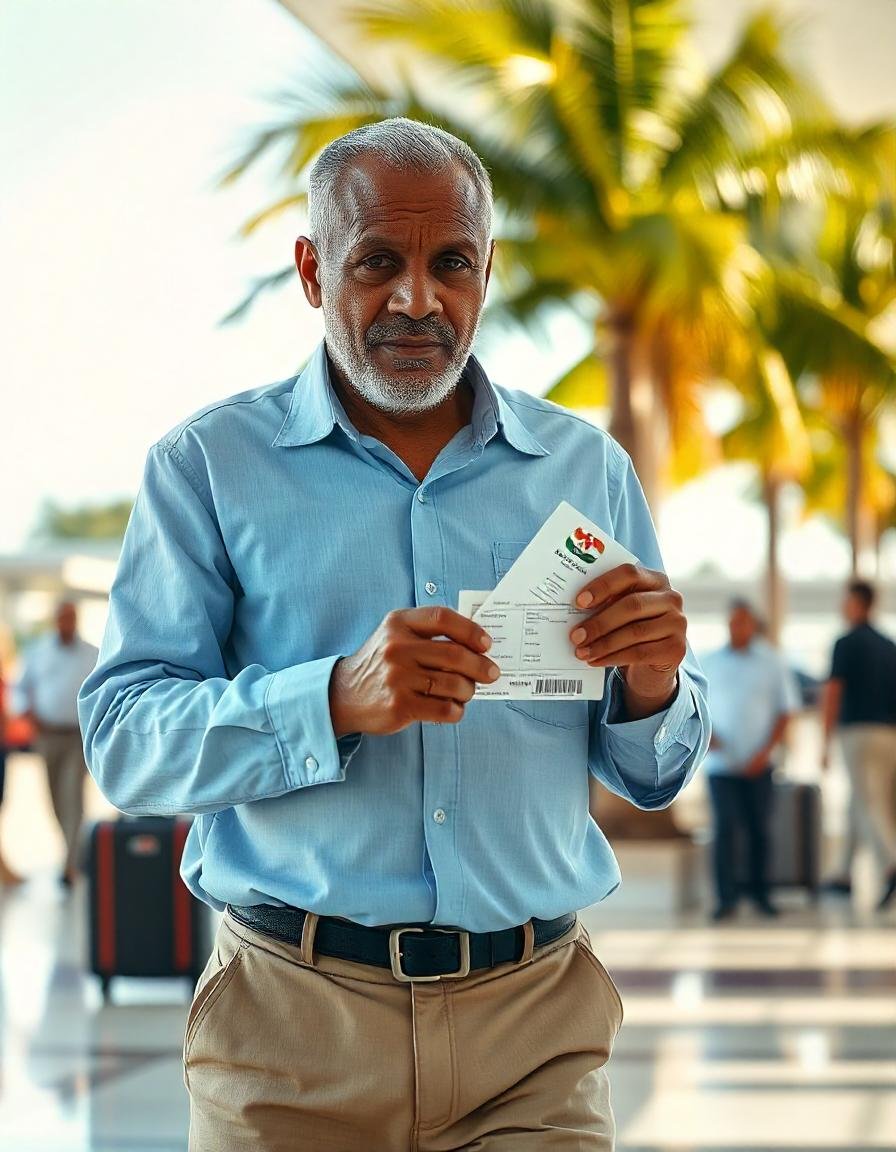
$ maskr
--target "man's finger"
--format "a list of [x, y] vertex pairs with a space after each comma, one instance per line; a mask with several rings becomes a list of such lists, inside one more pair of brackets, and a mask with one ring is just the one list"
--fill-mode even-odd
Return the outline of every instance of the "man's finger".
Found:
[[435, 723], [457, 723], [464, 717], [464, 706], [456, 701], [434, 696], [428, 696], [418, 693], [415, 694], [413, 710], [415, 719], [420, 722]]
[[599, 660], [612, 656], [616, 664], [615, 654], [628, 650], [636, 646], [672, 637], [674, 632], [671, 622], [664, 615], [649, 619], [639, 619], [628, 623], [597, 639], [592, 644], [576, 647], [575, 654], [578, 658], [586, 661]]
[[421, 641], [409, 645], [409, 655], [420, 668], [440, 671], [457, 674], [469, 680], [484, 683], [491, 683], [498, 679], [500, 671], [497, 665], [486, 657], [473, 652], [468, 648], [450, 641]]
[[616, 567], [598, 577], [579, 592], [576, 598], [576, 605], [583, 608], [596, 606], [637, 590], [650, 591], [668, 587], [668, 580], [664, 573], [645, 568], [639, 565], [628, 563]]
[[476, 652], [485, 652], [491, 645], [491, 639], [483, 629], [469, 618], [445, 606], [435, 606], [424, 608], [410, 609], [397, 613], [406, 625], [419, 636], [430, 638], [444, 636]]
[[586, 619], [577, 624], [570, 634], [571, 642], [580, 647], [598, 641], [635, 620], [658, 618], [678, 606], [677, 595], [664, 591], [634, 592], [622, 596]]
[[475, 683], [466, 677], [453, 673], [440, 672], [435, 669], [422, 669], [414, 684], [415, 691], [424, 696], [453, 700], [462, 705], [466, 704], [473, 696], [475, 689]]
[[650, 664], [658, 667], [667, 664], [677, 668], [680, 662], [679, 657], [671, 655], [669, 637], [664, 639], [630, 646], [586, 661], [591, 666], [598, 667], [617, 666], [622, 667], [633, 664]]

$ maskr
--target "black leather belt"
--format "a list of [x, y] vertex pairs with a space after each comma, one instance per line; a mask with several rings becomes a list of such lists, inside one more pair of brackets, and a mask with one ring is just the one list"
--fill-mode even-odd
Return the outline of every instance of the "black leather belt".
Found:
[[[330, 917], [320, 917], [314, 936], [314, 950], [325, 955], [390, 969], [397, 980], [409, 982], [460, 978], [472, 971], [521, 960], [525, 946], [524, 931], [521, 926], [486, 934], [423, 926], [369, 927]], [[235, 919], [246, 926], [294, 946], [300, 945], [306, 913], [299, 909], [266, 905], [236, 907], [228, 905], [228, 910]], [[533, 919], [534, 947], [540, 947], [560, 938], [574, 926], [577, 914], [571, 913], [549, 921]]]

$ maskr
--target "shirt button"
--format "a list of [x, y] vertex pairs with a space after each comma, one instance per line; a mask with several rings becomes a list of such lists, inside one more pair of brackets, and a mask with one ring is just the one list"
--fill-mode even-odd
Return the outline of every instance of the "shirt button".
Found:
[[305, 761], [305, 765], [308, 770], [312, 772], [316, 771], [318, 767], [318, 761], [312, 756], [308, 756]]
[[430, 596], [435, 595], [438, 590], [438, 585], [432, 581], [428, 581], [425, 585], [425, 590]]
[[426, 502], [426, 497], [424, 492], [421, 488], [417, 493], [417, 498], [418, 502], [422, 504]]
[[438, 807], [433, 813], [433, 820], [438, 824], [443, 824], [446, 819], [446, 814], [444, 810]]

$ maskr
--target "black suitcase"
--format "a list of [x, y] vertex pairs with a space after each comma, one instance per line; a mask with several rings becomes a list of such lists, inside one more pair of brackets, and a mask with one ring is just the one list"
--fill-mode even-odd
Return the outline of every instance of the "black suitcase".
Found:
[[[769, 852], [767, 864], [767, 881], [770, 888], [802, 887], [813, 901], [819, 896], [822, 837], [821, 790], [817, 784], [775, 779], [772, 794], [772, 809], [769, 822]], [[748, 888], [746, 846], [741, 835], [739, 847], [739, 881], [744, 890]]]
[[86, 863], [89, 893], [90, 943], [90, 968], [100, 978], [104, 999], [108, 997], [112, 976], [167, 977], [187, 977], [195, 984], [205, 964], [209, 950], [206, 909], [187, 889], [178, 872], [191, 821], [179, 818], [143, 817], [99, 822], [90, 830]]

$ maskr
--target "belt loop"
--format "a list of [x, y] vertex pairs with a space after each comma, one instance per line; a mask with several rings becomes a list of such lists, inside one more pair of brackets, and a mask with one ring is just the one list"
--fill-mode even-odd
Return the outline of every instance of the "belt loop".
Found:
[[534, 928], [531, 919], [524, 923], [522, 927], [524, 942], [523, 951], [519, 961], [520, 966], [532, 962], [534, 947]]
[[319, 916], [311, 912], [305, 912], [300, 945], [302, 961], [310, 966], [314, 967], [314, 944]]

